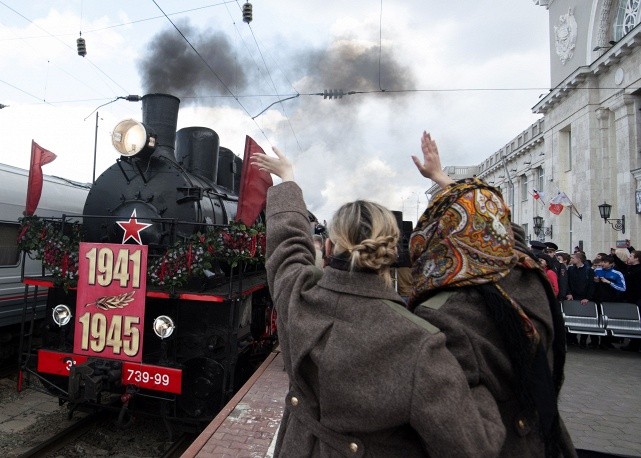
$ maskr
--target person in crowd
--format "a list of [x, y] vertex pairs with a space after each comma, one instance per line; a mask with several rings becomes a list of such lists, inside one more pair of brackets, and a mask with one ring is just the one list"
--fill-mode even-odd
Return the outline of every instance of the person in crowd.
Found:
[[634, 251], [636, 251], [635, 249], [632, 245], [630, 240], [628, 239], [626, 239], [625, 242], [626, 249], [628, 250], [631, 255]]
[[406, 304], [407, 303], [411, 294], [412, 286], [412, 278], [411, 271], [410, 267], [406, 266], [401, 266], [396, 268], [397, 291]]
[[[568, 292], [566, 296], [566, 300], [578, 300], [584, 305], [593, 300], [594, 292], [594, 270], [587, 265], [585, 254], [579, 251], [570, 256], [570, 265], [568, 269]], [[580, 335], [579, 344], [582, 348], [587, 348], [587, 334]], [[599, 336], [591, 336], [590, 345], [597, 348], [599, 344]]]
[[322, 236], [318, 234], [313, 234], [313, 241], [315, 249], [315, 266], [321, 269], [324, 267], [324, 255], [323, 251], [324, 245]]
[[360, 200], [345, 204], [338, 209], [330, 223], [326, 251], [330, 263], [322, 270], [314, 268], [315, 254], [302, 191], [294, 181], [292, 163], [275, 147], [276, 157], [259, 154], [252, 158], [252, 165], [279, 176], [283, 182], [268, 189], [266, 215], [267, 258], [266, 267], [269, 287], [278, 313], [279, 342], [290, 386], [275, 448], [275, 456], [383, 456], [387, 457], [450, 456], [497, 456], [506, 434], [496, 403], [485, 386], [470, 387], [459, 363], [447, 349], [445, 335], [433, 325], [411, 314], [392, 286], [390, 267], [397, 259], [399, 230], [393, 213], [379, 204]]
[[587, 256], [584, 251], [579, 251], [579, 253], [583, 254], [583, 256], [585, 259], [584, 264], [586, 264], [589, 268], [593, 268], [592, 263], [593, 262], [589, 259], [587, 259]]
[[630, 253], [627, 248], [616, 248], [614, 255], [614, 268], [624, 274], [624, 277], [627, 271], [628, 267], [628, 263], [627, 263]]
[[[595, 284], [595, 291], [594, 295], [597, 302], [619, 302], [623, 301], [626, 288], [624, 274], [614, 268], [615, 262], [615, 256], [611, 255], [606, 255], [602, 257], [600, 267], [594, 270], [595, 274], [594, 280]], [[603, 336], [599, 348], [604, 349], [608, 349], [613, 348], [611, 337]]]
[[538, 261], [546, 275], [551, 285], [557, 299], [559, 295], [559, 290], [558, 277], [556, 272], [552, 269], [553, 261], [552, 257], [544, 253], [542, 253], [536, 256]]
[[594, 280], [595, 284], [595, 299], [599, 302], [619, 302], [624, 298], [624, 294], [626, 290], [626, 283], [623, 273], [613, 268], [615, 264], [614, 255], [606, 255], [602, 257], [600, 268], [594, 270], [595, 274]]
[[546, 254], [550, 257], [550, 261], [547, 266], [554, 271], [556, 275], [557, 279], [557, 285], [559, 290], [557, 293], [557, 297], [560, 301], [565, 296], [561, 294], [565, 292], [560, 290], [561, 281], [565, 283], [567, 276], [567, 271], [566, 267], [559, 262], [556, 258], [556, 253], [558, 250], [558, 245], [553, 242], [544, 242], [546, 248], [544, 252]]
[[559, 300], [565, 300], [568, 290], [568, 281], [567, 270], [569, 266], [570, 256], [569, 254], [563, 251], [557, 251], [554, 256], [559, 266], [558, 280], [559, 286]]
[[[626, 302], [632, 303], [636, 304], [641, 310], [641, 251], [634, 250], [631, 253], [627, 261], [628, 265], [627, 273], [625, 274], [626, 288]], [[631, 338], [629, 344], [620, 348], [626, 351], [638, 352], [641, 347], [641, 338]]]
[[564, 325], [557, 298], [547, 278], [526, 247], [522, 228], [510, 224], [510, 212], [499, 190], [478, 179], [472, 178], [455, 182], [442, 170], [437, 147], [429, 134], [424, 133], [421, 142], [423, 158], [412, 157], [420, 173], [441, 187], [419, 220], [410, 240], [410, 256], [413, 262], [414, 287], [409, 306], [415, 313], [438, 327], [447, 335], [447, 346], [460, 362], [472, 387], [485, 386], [496, 399], [508, 434], [499, 456], [509, 457], [522, 456], [535, 457], [577, 456], [571, 440], [558, 413], [558, 396], [562, 383], [565, 358]]
[[531, 250], [534, 255], [537, 255], [545, 252], [546, 246], [544, 243], [536, 240], [532, 240], [531, 242], [530, 240], [530, 246]]

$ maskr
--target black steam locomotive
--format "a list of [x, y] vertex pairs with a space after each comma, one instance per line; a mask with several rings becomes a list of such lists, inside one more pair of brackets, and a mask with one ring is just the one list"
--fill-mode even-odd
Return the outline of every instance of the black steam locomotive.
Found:
[[[242, 160], [220, 145], [217, 133], [210, 129], [197, 126], [176, 131], [179, 99], [170, 95], [152, 94], [142, 97], [143, 121], [123, 120], [114, 130], [112, 142], [122, 156], [98, 178], [87, 196], [81, 223], [30, 221], [21, 234], [33, 233], [36, 242], [23, 245], [27, 251], [39, 242], [54, 246], [41, 256], [50, 262], [45, 276], [23, 278], [26, 284], [49, 288], [44, 339], [40, 346], [31, 338], [34, 316], [25, 300], [24, 334], [21, 369], [28, 382], [35, 376], [49, 392], [68, 404], [71, 413], [76, 409], [113, 409], [119, 412], [118, 421], [125, 426], [131, 419], [133, 411], [161, 416], [172, 429], [199, 426], [212, 419], [275, 344], [275, 318], [264, 272], [264, 238], [259, 226], [249, 228], [233, 221], [237, 210]], [[59, 235], [60, 243], [50, 242]]]

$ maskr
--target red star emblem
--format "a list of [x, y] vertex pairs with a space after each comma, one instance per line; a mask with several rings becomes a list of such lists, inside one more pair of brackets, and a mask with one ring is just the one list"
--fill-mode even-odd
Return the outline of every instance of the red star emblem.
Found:
[[115, 222], [124, 230], [123, 240], [122, 243], [125, 244], [130, 238], [137, 242], [138, 244], [142, 245], [142, 241], [141, 239], [140, 232], [153, 224], [139, 223], [137, 220], [136, 213], [136, 209], [134, 209], [130, 218], [128, 221], [119, 221]]

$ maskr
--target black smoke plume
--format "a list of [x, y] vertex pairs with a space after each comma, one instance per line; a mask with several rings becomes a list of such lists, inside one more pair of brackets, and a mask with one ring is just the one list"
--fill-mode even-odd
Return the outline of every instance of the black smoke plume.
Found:
[[247, 67], [239, 60], [226, 37], [221, 33], [209, 30], [200, 32], [191, 27], [187, 21], [178, 21], [177, 26], [207, 63], [208, 67], [185, 40], [173, 27], [162, 31], [152, 38], [149, 44], [147, 54], [138, 64], [142, 79], [143, 90], [147, 93], [163, 92], [182, 97], [191, 97], [214, 94], [230, 95], [225, 86], [235, 93], [245, 89], [248, 84], [248, 78], [241, 70]]

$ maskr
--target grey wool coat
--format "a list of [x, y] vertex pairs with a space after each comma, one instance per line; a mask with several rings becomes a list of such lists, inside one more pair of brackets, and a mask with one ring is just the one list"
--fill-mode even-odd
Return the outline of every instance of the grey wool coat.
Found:
[[[536, 419], [527, 417], [519, 407], [516, 394], [512, 388], [514, 373], [502, 339], [484, 304], [479, 293], [472, 288], [461, 288], [439, 293], [421, 304], [414, 310], [417, 315], [439, 327], [447, 335], [447, 346], [461, 364], [471, 387], [486, 387], [496, 400], [506, 429], [506, 438], [500, 455], [504, 457], [545, 457], [545, 447], [537, 431]], [[552, 346], [553, 330], [552, 319], [544, 287], [540, 278], [535, 272], [516, 267], [498, 284], [521, 305], [538, 331], [551, 368], [553, 361]], [[567, 456], [576, 456], [571, 439], [560, 418], [562, 455]]]
[[279, 339], [290, 387], [276, 445], [276, 456], [291, 457], [307, 456], [334, 457], [495, 456], [503, 444], [505, 430], [496, 404], [485, 385], [470, 389], [460, 366], [445, 346], [445, 336], [439, 330], [408, 312], [396, 292], [374, 273], [342, 271], [328, 266], [323, 271], [314, 266], [315, 252], [302, 191], [294, 182], [285, 182], [269, 189], [267, 203], [267, 270], [269, 285], [277, 310]]

